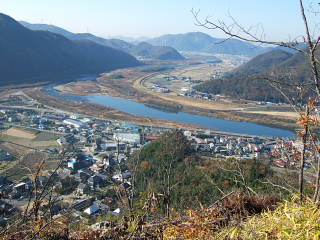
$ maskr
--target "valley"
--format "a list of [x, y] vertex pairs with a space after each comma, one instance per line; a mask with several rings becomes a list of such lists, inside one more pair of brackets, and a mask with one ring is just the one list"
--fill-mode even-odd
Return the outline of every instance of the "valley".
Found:
[[[232, 99], [228, 97], [221, 96], [217, 96], [215, 101], [210, 101], [194, 97], [181, 97], [183, 89], [190, 89], [198, 83], [207, 81], [214, 76], [218, 76], [233, 69], [248, 59], [237, 59], [233, 56], [225, 55], [216, 56], [222, 59], [222, 63], [209, 63], [205, 61], [201, 61], [198, 57], [190, 58], [183, 61], [166, 62], [166, 66], [174, 66], [174, 68], [160, 72], [142, 72], [146, 67], [119, 69], [108, 73], [104, 73], [95, 81], [83, 81], [73, 82], [55, 87], [59, 92], [67, 94], [86, 95], [106, 95], [130, 100], [150, 105], [173, 110], [237, 121], [248, 122], [252, 122], [269, 126], [285, 127], [287, 129], [294, 130], [297, 126], [295, 122], [297, 115], [290, 106], [261, 106], [258, 102]], [[155, 85], [165, 85], [171, 92], [165, 93], [149, 89]], [[114, 79], [109, 77], [120, 74], [124, 78]], [[159, 62], [153, 62], [149, 65], [159, 64]], [[192, 81], [186, 81], [186, 79], [192, 79]]]

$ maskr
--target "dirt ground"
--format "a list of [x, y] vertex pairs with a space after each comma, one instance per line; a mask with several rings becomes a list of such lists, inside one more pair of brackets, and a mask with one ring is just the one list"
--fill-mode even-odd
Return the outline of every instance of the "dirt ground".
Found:
[[24, 153], [25, 149], [23, 148], [38, 149], [45, 149], [49, 148], [58, 147], [60, 146], [56, 140], [57, 136], [57, 135], [53, 133], [41, 132], [37, 134], [33, 133], [33, 132], [21, 129], [15, 128], [9, 128], [1, 133], [2, 137], [2, 140], [6, 141], [8, 146], [6, 147], [11, 147], [15, 152], [19, 152], [23, 151]]
[[8, 129], [3, 132], [2, 131], [2, 135], [7, 136], [17, 137], [31, 140], [32, 139], [36, 138], [36, 134], [31, 132], [32, 131], [27, 131], [20, 129], [18, 129], [13, 127]]

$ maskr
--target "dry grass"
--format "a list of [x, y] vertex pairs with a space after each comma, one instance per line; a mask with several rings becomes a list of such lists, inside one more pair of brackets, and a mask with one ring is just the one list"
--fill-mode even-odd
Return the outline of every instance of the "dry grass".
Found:
[[236, 226], [223, 231], [219, 234], [220, 239], [320, 239], [320, 214], [319, 207], [310, 200], [303, 203], [295, 201], [295, 200], [281, 204], [275, 211], [269, 211], [253, 217], [248, 220], [250, 221], [243, 222], [240, 226]]

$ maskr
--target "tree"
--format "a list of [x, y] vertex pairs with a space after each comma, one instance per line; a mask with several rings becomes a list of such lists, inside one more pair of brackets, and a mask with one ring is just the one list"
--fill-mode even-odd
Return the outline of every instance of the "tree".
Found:
[[[230, 24], [220, 20], [215, 21], [210, 21], [209, 17], [203, 20], [198, 19], [198, 12], [192, 11], [197, 25], [208, 29], [220, 31], [226, 34], [228, 37], [225, 41], [234, 38], [248, 42], [262, 44], [277, 46], [288, 48], [298, 51], [306, 57], [308, 65], [305, 69], [301, 69], [289, 72], [298, 75], [299, 71], [308, 71], [310, 76], [302, 81], [297, 81], [297, 78], [291, 74], [282, 74], [279, 72], [272, 73], [262, 78], [266, 80], [283, 94], [288, 101], [300, 115], [298, 122], [301, 126], [301, 130], [297, 132], [298, 136], [302, 143], [302, 148], [296, 149], [295, 156], [299, 155], [300, 163], [299, 186], [299, 192], [301, 201], [304, 188], [304, 171], [305, 163], [308, 157], [316, 157], [318, 162], [317, 169], [317, 177], [315, 187], [314, 197], [313, 198], [315, 202], [319, 202], [320, 192], [320, 163], [319, 158], [320, 148], [318, 135], [312, 131], [312, 126], [317, 125], [318, 122], [316, 110], [320, 99], [319, 59], [319, 50], [320, 38], [314, 34], [318, 29], [318, 22], [311, 26], [307, 13], [312, 13], [316, 16], [319, 12], [314, 11], [312, 3], [306, 10], [303, 0], [298, 0], [305, 31], [305, 36], [297, 37], [287, 42], [279, 41], [271, 41], [265, 40], [263, 28], [260, 24], [246, 28], [230, 15]], [[298, 48], [300, 39], [309, 46], [305, 49]], [[287, 90], [296, 94], [296, 98], [288, 97]], [[311, 91], [314, 95], [310, 96]], [[319, 6], [316, 2], [313, 4]]]

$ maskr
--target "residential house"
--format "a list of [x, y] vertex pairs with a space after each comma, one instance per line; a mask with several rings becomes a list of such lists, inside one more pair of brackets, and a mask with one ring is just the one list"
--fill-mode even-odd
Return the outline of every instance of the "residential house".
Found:
[[73, 134], [69, 133], [71, 134], [67, 134], [63, 136], [58, 139], [57, 140], [60, 145], [65, 145], [75, 142], [75, 138]]
[[90, 188], [88, 184], [84, 183], [79, 183], [75, 192], [76, 195], [80, 195], [87, 194], [90, 192]]
[[72, 119], [66, 119], [62, 121], [64, 122], [62, 123], [66, 123], [65, 124], [74, 126], [75, 128], [79, 128], [83, 126], [83, 123], [80, 121], [79, 121]]
[[95, 205], [93, 205], [88, 208], [84, 210], [84, 212], [90, 215], [96, 214], [102, 211], [103, 210], [99, 207]]
[[90, 177], [89, 177], [87, 181], [92, 190], [97, 189], [98, 189], [102, 187], [105, 187], [107, 183], [107, 181], [100, 176], [96, 174], [94, 175]]

